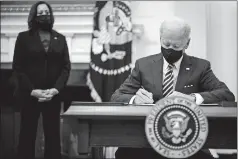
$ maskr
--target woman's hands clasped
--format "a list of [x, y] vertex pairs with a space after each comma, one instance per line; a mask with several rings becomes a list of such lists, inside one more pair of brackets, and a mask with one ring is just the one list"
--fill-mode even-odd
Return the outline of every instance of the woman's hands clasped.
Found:
[[50, 101], [53, 97], [59, 93], [57, 89], [53, 88], [45, 90], [37, 89], [36, 89], [31, 92], [31, 96], [33, 96], [37, 98], [38, 100], [38, 102], [45, 102]]

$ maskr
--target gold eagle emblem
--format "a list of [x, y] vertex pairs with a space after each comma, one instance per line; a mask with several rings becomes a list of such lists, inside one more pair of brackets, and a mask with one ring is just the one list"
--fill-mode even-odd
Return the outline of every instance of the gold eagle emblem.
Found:
[[192, 129], [190, 127], [187, 131], [188, 122], [190, 118], [190, 117], [186, 115], [186, 114], [181, 111], [171, 111], [164, 115], [165, 125], [165, 127], [162, 127], [162, 134], [164, 138], [171, 139], [172, 143], [177, 144], [181, 143], [182, 142], [186, 142], [187, 137], [192, 133]]

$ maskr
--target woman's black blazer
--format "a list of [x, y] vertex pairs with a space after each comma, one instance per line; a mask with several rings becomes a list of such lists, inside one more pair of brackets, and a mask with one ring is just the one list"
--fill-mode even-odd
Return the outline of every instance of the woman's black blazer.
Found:
[[39, 36], [38, 32], [31, 30], [19, 33], [15, 45], [13, 61], [13, 67], [14, 75], [17, 81], [17, 90], [16, 97], [22, 101], [34, 100], [37, 101], [35, 98], [30, 95], [33, 89], [45, 89], [56, 88], [60, 93], [65, 86], [69, 77], [71, 66], [69, 55], [68, 48], [65, 36], [59, 33], [52, 29], [49, 47], [47, 52], [46, 52], [42, 43]]

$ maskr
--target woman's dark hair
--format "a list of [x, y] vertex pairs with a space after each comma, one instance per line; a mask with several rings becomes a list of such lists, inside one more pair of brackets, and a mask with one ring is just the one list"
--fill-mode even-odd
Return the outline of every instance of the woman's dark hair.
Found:
[[47, 2], [43, 1], [39, 1], [34, 4], [32, 6], [29, 13], [28, 20], [28, 29], [31, 30], [35, 30], [37, 28], [36, 24], [35, 19], [37, 15], [37, 9], [38, 5], [42, 4], [46, 4], [49, 9], [50, 16], [51, 22], [51, 28], [50, 26], [51, 30], [53, 28], [54, 20], [53, 12], [52, 8]]

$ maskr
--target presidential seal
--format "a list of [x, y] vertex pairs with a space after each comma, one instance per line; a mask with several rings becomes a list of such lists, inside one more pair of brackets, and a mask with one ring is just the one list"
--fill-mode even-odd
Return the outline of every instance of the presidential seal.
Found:
[[208, 121], [201, 108], [194, 103], [187, 99], [179, 97], [170, 97], [158, 101], [152, 108], [150, 113], [147, 116], [145, 123], [145, 130], [148, 141], [152, 148], [156, 151], [161, 155], [168, 158], [186, 158], [191, 156], [198, 152], [203, 146], [207, 138], [208, 132]]

